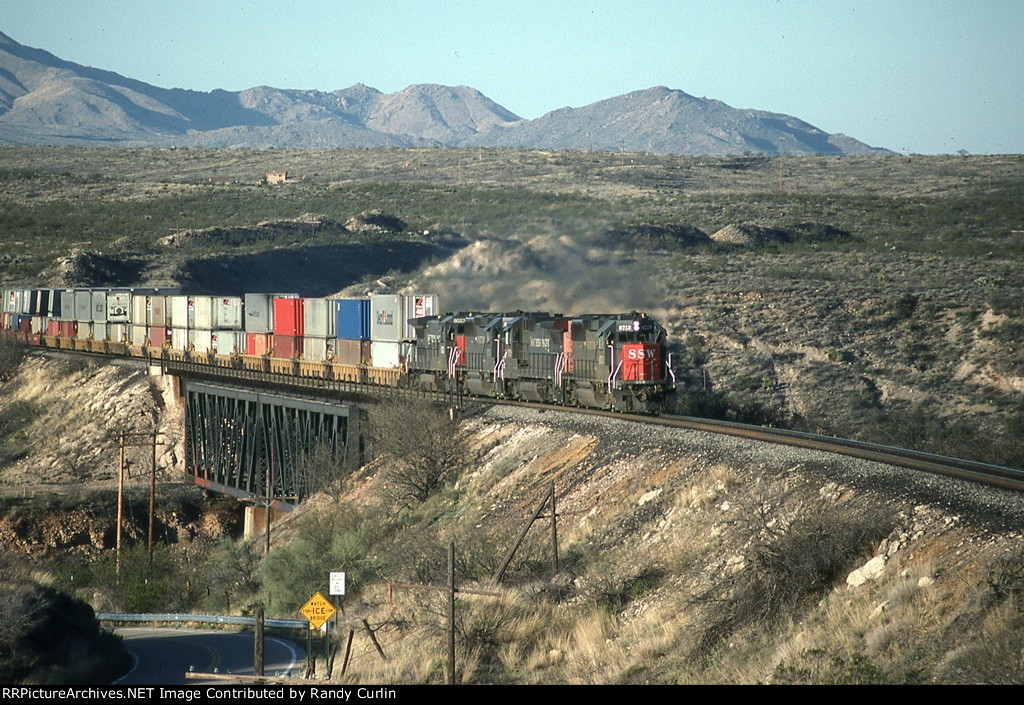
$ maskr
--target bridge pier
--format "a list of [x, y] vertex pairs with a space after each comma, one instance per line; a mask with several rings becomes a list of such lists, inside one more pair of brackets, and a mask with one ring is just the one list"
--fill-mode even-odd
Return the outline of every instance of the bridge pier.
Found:
[[[244, 509], [243, 537], [248, 539], [265, 534], [267, 517], [266, 507], [261, 505], [256, 505], [248, 504]], [[273, 525], [287, 514], [283, 509], [276, 509], [272, 507], [270, 520]]]

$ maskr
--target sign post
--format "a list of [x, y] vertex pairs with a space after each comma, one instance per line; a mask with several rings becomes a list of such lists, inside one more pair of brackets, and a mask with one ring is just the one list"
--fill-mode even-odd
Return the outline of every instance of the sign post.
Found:
[[320, 629], [335, 613], [335, 607], [318, 591], [310, 599], [299, 611], [301, 615], [307, 619], [309, 626], [307, 633], [307, 658], [311, 660], [312, 669], [315, 673], [315, 661], [312, 657], [310, 648], [312, 631]]

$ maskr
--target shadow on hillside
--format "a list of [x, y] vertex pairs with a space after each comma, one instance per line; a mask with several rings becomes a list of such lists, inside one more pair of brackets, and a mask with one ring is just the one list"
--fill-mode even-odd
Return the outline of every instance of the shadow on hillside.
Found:
[[315, 246], [275, 250], [240, 256], [220, 256], [189, 260], [182, 264], [177, 276], [183, 293], [216, 293], [238, 295], [248, 292], [296, 292], [303, 296], [316, 297], [328, 296], [369, 276], [378, 276], [393, 272], [412, 272], [432, 259], [448, 257], [456, 248], [425, 242], [393, 241], [387, 242]]

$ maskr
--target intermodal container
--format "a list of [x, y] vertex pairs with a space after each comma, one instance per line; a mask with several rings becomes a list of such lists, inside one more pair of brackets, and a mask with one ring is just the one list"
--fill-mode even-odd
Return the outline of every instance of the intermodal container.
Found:
[[375, 294], [370, 296], [371, 316], [371, 340], [385, 342], [396, 342], [400, 340], [401, 329], [402, 301], [400, 295], [386, 294]]
[[168, 325], [167, 308], [167, 297], [160, 294], [148, 297], [146, 325], [156, 327], [165, 327]]
[[94, 323], [106, 323], [107, 309], [106, 298], [108, 293], [104, 290], [93, 290], [91, 293], [91, 305], [90, 320]]
[[149, 343], [151, 347], [161, 348], [166, 346], [169, 340], [168, 329], [162, 326], [158, 326], [154, 327], [150, 327], [148, 330]]
[[245, 344], [245, 334], [240, 332], [229, 330], [219, 330], [213, 332], [213, 351], [219, 355], [231, 355], [244, 352]]
[[213, 330], [215, 327], [214, 298], [209, 296], [191, 296], [189, 300], [190, 314], [192, 317], [189, 322], [189, 328], [194, 328], [198, 330]]
[[59, 337], [60, 333], [60, 323], [58, 320], [50, 318], [52, 319], [47, 319], [46, 326], [46, 335], [49, 337]]
[[308, 298], [303, 300], [303, 328], [302, 335], [307, 337], [326, 338], [334, 338], [336, 318], [333, 301], [326, 299]]
[[[149, 317], [148, 311], [149, 307], [149, 297], [133, 292], [131, 299], [131, 323], [134, 325], [139, 325], [143, 326], [147, 325]], [[134, 341], [132, 345], [137, 345]]]
[[243, 307], [242, 299], [239, 297], [232, 297], [217, 297], [214, 299], [215, 315], [215, 324], [217, 330], [242, 330], [244, 326]]
[[75, 292], [72, 290], [64, 290], [60, 292], [60, 305], [61, 309], [58, 317], [63, 321], [75, 320]]
[[81, 322], [92, 322], [92, 292], [87, 290], [76, 290], [74, 293], [74, 320]]
[[189, 340], [188, 329], [184, 327], [175, 327], [171, 329], [171, 347], [176, 350], [183, 351], [188, 350]]
[[131, 292], [124, 290], [110, 290], [106, 296], [106, 308], [105, 321], [109, 323], [125, 323], [129, 322], [131, 313]]
[[269, 355], [273, 346], [273, 338], [272, 334], [253, 333], [246, 333], [246, 355], [261, 356]]
[[301, 338], [304, 334], [303, 298], [288, 298], [274, 297], [273, 302], [273, 331], [275, 335]]
[[371, 343], [367, 340], [352, 340], [337, 338], [335, 346], [335, 361], [340, 364], [351, 365], [369, 365], [371, 361]]
[[373, 367], [388, 368], [397, 368], [401, 366], [402, 362], [402, 357], [401, 353], [402, 347], [401, 343], [382, 341], [371, 341], [371, 358]]
[[303, 338], [294, 336], [281, 335], [274, 333], [274, 348], [273, 357], [285, 359], [295, 359], [301, 357], [303, 350]]
[[209, 329], [194, 328], [189, 330], [189, 339], [195, 352], [200, 353], [209, 353], [213, 351], [213, 331]]
[[108, 323], [107, 340], [114, 343], [127, 343], [127, 324], [119, 323]]
[[92, 339], [98, 341], [107, 341], [108, 337], [108, 324], [104, 322], [94, 322], [92, 325]]
[[334, 301], [336, 338], [340, 339], [356, 341], [370, 340], [371, 336], [370, 315], [370, 299], [339, 299]]
[[77, 325], [75, 321], [69, 321], [65, 320], [60, 322], [59, 337], [64, 338], [74, 338], [76, 334]]
[[76, 321], [76, 339], [81, 340], [89, 340], [92, 336], [92, 323], [88, 321]]
[[187, 329], [189, 325], [190, 314], [189, 297], [181, 295], [167, 296], [167, 306], [170, 316], [167, 324], [174, 328]]
[[303, 359], [308, 361], [319, 362], [333, 361], [335, 358], [335, 338], [329, 338], [313, 337], [306, 335], [303, 340]]

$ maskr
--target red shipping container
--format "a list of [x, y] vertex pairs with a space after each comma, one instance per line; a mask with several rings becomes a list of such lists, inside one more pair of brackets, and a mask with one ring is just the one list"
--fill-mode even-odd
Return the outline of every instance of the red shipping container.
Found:
[[250, 333], [246, 335], [246, 354], [254, 356], [264, 356], [269, 354], [271, 347], [272, 335], [268, 334]]
[[274, 298], [273, 302], [274, 310], [274, 334], [278, 335], [301, 338], [304, 334], [304, 300], [299, 298]]
[[46, 335], [50, 337], [58, 337], [60, 334], [60, 322], [55, 319], [49, 319], [47, 322], [47, 330]]
[[77, 326], [76, 321], [59, 321], [59, 337], [64, 338], [74, 338], [76, 334], [76, 330]]
[[168, 329], [163, 327], [151, 327], [149, 330], [149, 339], [151, 347], [161, 348], [165, 346], [169, 339]]
[[274, 335], [274, 352], [273, 357], [284, 359], [295, 359], [301, 356], [303, 349], [303, 338], [290, 336]]

